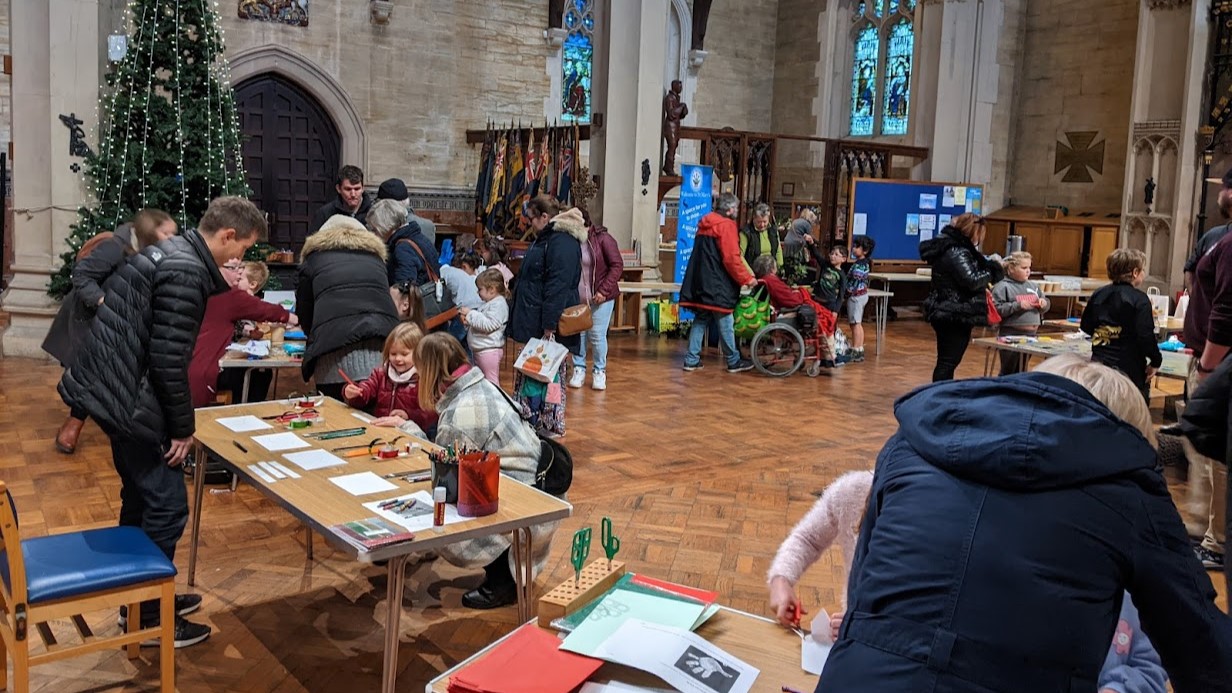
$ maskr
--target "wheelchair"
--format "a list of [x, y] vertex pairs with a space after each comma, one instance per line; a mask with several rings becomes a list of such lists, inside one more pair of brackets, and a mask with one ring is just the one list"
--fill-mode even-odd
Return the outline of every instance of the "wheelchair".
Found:
[[796, 311], [776, 311], [768, 324], [756, 332], [751, 341], [750, 358], [758, 371], [770, 377], [786, 377], [795, 373], [807, 362], [806, 374], [810, 377], [818, 377], [822, 372], [821, 354], [826, 353], [825, 337], [817, 327], [808, 335], [801, 333]]

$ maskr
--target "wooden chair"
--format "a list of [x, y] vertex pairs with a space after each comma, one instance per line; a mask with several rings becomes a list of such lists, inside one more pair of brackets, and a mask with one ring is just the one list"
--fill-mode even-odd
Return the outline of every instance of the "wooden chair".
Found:
[[[4, 483], [0, 481], [0, 548], [4, 553], [0, 565], [0, 690], [7, 690], [7, 656], [12, 655], [15, 692], [29, 693], [29, 667], [124, 645], [131, 660], [137, 658], [141, 641], [158, 638], [160, 649], [161, 692], [174, 693], [174, 626], [175, 566], [139, 527], [112, 527], [21, 540], [12, 498]], [[105, 637], [94, 636], [81, 613], [107, 609], [115, 613], [120, 606], [128, 606], [127, 632]], [[46, 622], [58, 619], [71, 619], [83, 641], [79, 644], [58, 643]], [[141, 601], [160, 599], [160, 625], [142, 630], [140, 615]], [[45, 653], [30, 654], [30, 625], [34, 625], [46, 647]]]

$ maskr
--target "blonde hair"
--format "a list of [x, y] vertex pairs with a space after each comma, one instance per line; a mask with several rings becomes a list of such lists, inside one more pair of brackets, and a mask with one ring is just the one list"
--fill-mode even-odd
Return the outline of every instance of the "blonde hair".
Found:
[[1026, 264], [1031, 263], [1033, 259], [1030, 253], [1023, 251], [1015, 251], [1008, 256], [1003, 260], [1005, 268], [1019, 268]]
[[965, 213], [951, 219], [951, 225], [956, 229], [964, 236], [971, 240], [974, 245], [979, 245], [983, 241], [986, 229], [984, 218], [979, 215], [971, 213]]
[[252, 287], [252, 291], [256, 292], [261, 290], [267, 282], [270, 276], [270, 272], [265, 262], [255, 261], [244, 262], [244, 275]]
[[498, 295], [508, 298], [508, 293], [503, 274], [497, 269], [493, 268], [489, 268], [478, 274], [475, 279], [477, 289], [491, 289], [496, 291]]
[[436, 332], [423, 337], [415, 350], [414, 358], [419, 375], [419, 404], [422, 409], [430, 411], [435, 409], [446, 388], [454, 382], [453, 372], [469, 362], [463, 347], [454, 337], [444, 332]]
[[386, 339], [382, 354], [384, 361], [388, 361], [393, 348], [397, 346], [403, 347], [413, 353], [424, 336], [423, 331], [414, 322], [404, 321], [395, 326]]
[[1063, 354], [1046, 359], [1035, 371], [1048, 373], [1068, 379], [1082, 386], [1093, 396], [1102, 403], [1117, 417], [1137, 429], [1154, 448], [1156, 440], [1149, 410], [1141, 392], [1128, 377], [1119, 371], [1077, 354]]
[[174, 223], [173, 218], [166, 212], [156, 209], [143, 209], [134, 216], [131, 223], [133, 233], [140, 248], [158, 243], [157, 228], [168, 222]]
[[1136, 270], [1145, 270], [1147, 256], [1142, 250], [1130, 248], [1117, 248], [1107, 257], [1106, 268], [1109, 279], [1114, 282], [1127, 282], [1132, 280], [1133, 275]]

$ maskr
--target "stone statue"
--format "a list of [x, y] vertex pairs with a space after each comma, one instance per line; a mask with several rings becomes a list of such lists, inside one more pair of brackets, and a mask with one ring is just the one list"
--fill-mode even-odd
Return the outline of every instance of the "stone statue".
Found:
[[1154, 200], [1154, 196], [1157, 185], [1153, 177], [1148, 177], [1146, 181], [1144, 189], [1144, 200], [1149, 213]]
[[663, 113], [662, 132], [666, 142], [666, 148], [662, 171], [665, 176], [676, 176], [674, 165], [680, 137], [680, 127], [682, 119], [688, 115], [688, 106], [681, 101], [682, 85], [681, 80], [673, 80], [670, 88], [665, 95], [663, 105]]

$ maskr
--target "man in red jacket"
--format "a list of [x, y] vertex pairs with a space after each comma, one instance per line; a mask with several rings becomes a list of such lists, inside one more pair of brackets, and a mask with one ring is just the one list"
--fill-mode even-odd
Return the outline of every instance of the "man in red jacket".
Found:
[[727, 359], [727, 371], [734, 373], [753, 369], [752, 361], [741, 357], [735, 343], [733, 311], [739, 299], [741, 286], [752, 287], [757, 283], [742, 257], [735, 220], [740, 202], [735, 195], [727, 193], [720, 196], [716, 211], [710, 212], [700, 220], [692, 254], [688, 263], [680, 294], [680, 305], [694, 310], [695, 316], [689, 335], [689, 344], [683, 367], [686, 372], [702, 369], [701, 350], [709, 322], [717, 322], [723, 351]]

